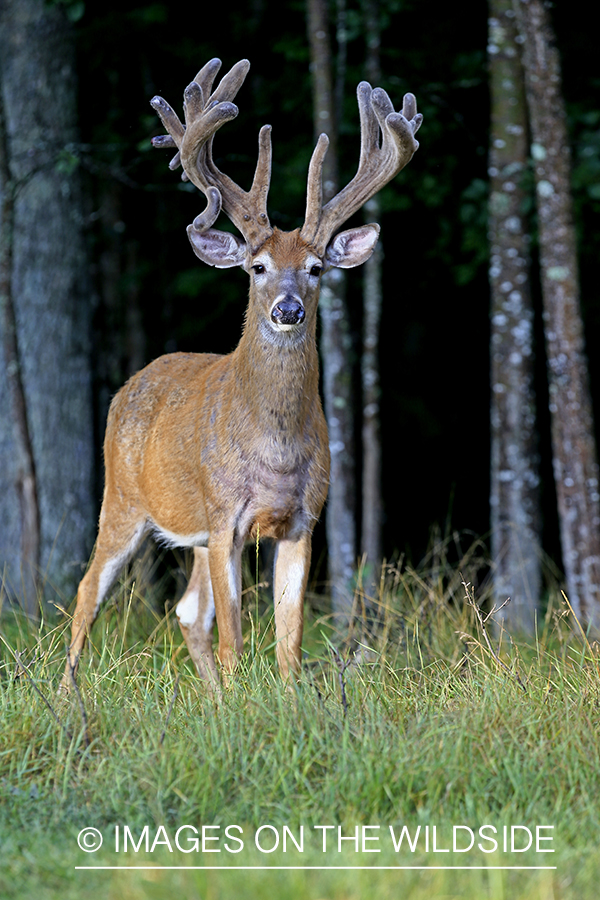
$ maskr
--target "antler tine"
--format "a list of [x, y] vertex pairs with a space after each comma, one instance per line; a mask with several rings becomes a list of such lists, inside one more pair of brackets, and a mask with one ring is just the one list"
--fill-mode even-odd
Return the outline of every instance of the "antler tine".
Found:
[[218, 86], [208, 100], [208, 104], [215, 102], [231, 101], [235, 98], [245, 79], [250, 68], [250, 62], [246, 59], [238, 61], [232, 68], [221, 80]]
[[258, 213], [263, 219], [266, 218], [266, 204], [270, 181], [272, 161], [271, 125], [264, 125], [259, 132], [259, 148], [257, 164], [250, 194], [256, 197], [257, 202], [262, 206], [262, 211]]
[[[371, 105], [373, 90], [368, 82], [363, 81], [358, 84], [357, 91], [357, 98], [359, 110], [361, 138], [361, 148], [359, 164], [359, 169], [367, 163], [368, 156], [371, 152], [379, 147], [379, 135], [380, 131], [378, 121]], [[393, 107], [390, 101], [391, 112]]]
[[314, 245], [318, 253], [323, 253], [333, 233], [399, 172], [410, 160], [419, 145], [414, 136], [422, 123], [422, 115], [417, 113], [415, 96], [410, 93], [404, 96], [402, 113], [396, 113], [388, 94], [381, 88], [372, 89], [368, 82], [361, 82], [357, 89], [361, 131], [361, 148], [358, 170], [352, 181], [321, 209], [321, 183], [323, 162], [326, 146], [315, 149], [309, 171], [306, 219], [301, 231], [302, 236]]
[[213, 58], [202, 67], [193, 80], [196, 83], [200, 86], [204, 97], [208, 97], [211, 93], [214, 80], [221, 67], [221, 60], [217, 58]]
[[214, 92], [210, 93], [221, 62], [216, 58], [209, 61], [198, 73], [184, 93], [185, 127], [169, 105], [160, 97], [154, 97], [151, 103], [170, 135], [152, 139], [153, 146], [162, 147], [175, 146], [180, 149], [169, 165], [175, 169], [181, 162], [184, 172], [184, 178], [188, 179], [207, 196], [207, 207], [194, 221], [193, 227], [200, 232], [212, 227], [222, 208], [252, 247], [260, 245], [272, 231], [266, 211], [266, 200], [270, 183], [271, 159], [270, 126], [262, 127], [259, 138], [259, 155], [251, 191], [245, 192], [215, 165], [212, 155], [212, 145], [215, 133], [224, 124], [239, 115], [237, 106], [232, 102], [243, 83], [250, 68], [248, 60], [241, 60], [223, 77]]
[[[174, 111], [162, 97], [156, 96], [149, 102], [158, 115], [165, 128], [169, 133], [165, 135], [156, 136], [152, 138], [151, 142], [154, 147], [162, 149], [165, 148], [171, 149], [179, 146], [181, 142], [185, 128]], [[180, 155], [178, 151], [169, 164], [169, 168], [176, 169], [180, 164]]]
[[[402, 113], [406, 119], [410, 121], [419, 115], [417, 112], [417, 106], [416, 97], [410, 92], [403, 96], [403, 106]], [[419, 128], [423, 118], [420, 114], [418, 124], [416, 125], [415, 132]]]
[[307, 182], [307, 196], [305, 222], [302, 231], [303, 236], [310, 241], [317, 231], [321, 214], [323, 193], [322, 174], [324, 160], [329, 144], [329, 137], [323, 132], [319, 137], [310, 161]]

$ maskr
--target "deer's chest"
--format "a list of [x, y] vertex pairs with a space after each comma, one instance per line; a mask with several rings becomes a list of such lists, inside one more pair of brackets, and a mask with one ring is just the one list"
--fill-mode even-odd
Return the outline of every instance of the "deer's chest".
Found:
[[[228, 524], [242, 540], [254, 539], [256, 535], [278, 539], [289, 536], [297, 530], [304, 531], [308, 522], [317, 517], [320, 511], [311, 509], [310, 492], [310, 462], [302, 461], [292, 465], [273, 464], [256, 458], [240, 459], [234, 473], [231, 469], [213, 470], [211, 488], [219, 487], [214, 496], [220, 500], [214, 510], [214, 519], [220, 519], [223, 515], [229, 520]], [[229, 498], [229, 509], [222, 507], [223, 490], [226, 485]], [[218, 521], [213, 522], [218, 527]], [[212, 493], [209, 487], [208, 494]]]
[[259, 471], [253, 480], [251, 498], [248, 504], [245, 524], [252, 539], [258, 534], [268, 537], [279, 538], [284, 536], [304, 519], [305, 503], [306, 473], [303, 468], [292, 472], [278, 472], [271, 470]]
[[278, 470], [272, 467], [259, 464], [247, 470], [244, 480], [244, 490], [240, 492], [241, 503], [237, 514], [236, 531], [245, 538], [254, 539], [257, 535], [279, 539], [288, 535], [305, 521], [305, 500], [307, 476], [306, 465], [302, 465], [286, 470]]

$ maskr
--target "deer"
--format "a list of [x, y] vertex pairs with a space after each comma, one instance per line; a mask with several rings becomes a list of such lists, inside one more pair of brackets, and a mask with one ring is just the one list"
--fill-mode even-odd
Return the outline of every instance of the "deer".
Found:
[[[180, 628], [198, 675], [214, 693], [220, 693], [221, 678], [213, 650], [214, 622], [218, 627], [218, 660], [224, 682], [234, 674], [243, 646], [241, 619], [241, 556], [244, 545], [260, 536], [276, 541], [273, 587], [277, 664], [283, 680], [300, 675], [304, 596], [310, 567], [312, 533], [326, 500], [329, 480], [328, 432], [319, 394], [319, 366], [316, 337], [318, 299], [322, 274], [331, 267], [352, 268], [368, 260], [379, 237], [379, 224], [368, 224], [339, 232], [339, 228], [408, 163], [419, 145], [414, 137], [422, 121], [413, 94], [405, 94], [401, 112], [396, 112], [387, 93], [362, 81], [357, 87], [361, 137], [360, 159], [355, 177], [334, 197], [323, 204], [322, 169], [329, 138], [321, 133], [309, 163], [305, 220], [301, 228], [286, 233], [270, 225], [266, 207], [271, 175], [271, 126], [260, 128], [257, 165], [248, 193], [215, 166], [212, 143], [219, 128], [239, 114], [234, 100], [251, 66], [242, 59], [212, 88], [222, 62], [212, 58], [184, 91], [184, 121], [157, 95], [150, 102], [168, 133], [152, 139], [154, 147], [177, 149], [169, 168], [182, 166], [183, 174], [206, 198], [206, 207], [186, 229], [193, 251], [202, 262], [218, 268], [241, 266], [250, 276], [249, 296], [242, 336], [235, 350], [227, 355], [175, 352], [159, 357], [129, 379], [110, 403], [104, 443], [105, 484], [94, 556], [78, 588], [62, 687], [67, 693], [73, 685], [84, 645], [104, 598], [147, 534], [168, 546], [194, 549], [190, 580], [175, 609]], [[227, 215], [242, 237], [212, 228], [221, 211]]]

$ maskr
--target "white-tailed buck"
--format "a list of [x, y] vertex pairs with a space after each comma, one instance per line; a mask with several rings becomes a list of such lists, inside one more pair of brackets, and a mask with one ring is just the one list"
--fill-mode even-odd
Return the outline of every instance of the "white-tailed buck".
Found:
[[[105, 488], [95, 556], [78, 589], [69, 656], [62, 685], [67, 689], [74, 676], [86, 638], [106, 593], [148, 532], [167, 545], [194, 548], [192, 578], [176, 610], [188, 650], [201, 676], [215, 686], [219, 680], [212, 648], [214, 618], [218, 625], [218, 657], [224, 672], [231, 673], [242, 650], [241, 613], [241, 555], [244, 544], [258, 535], [276, 540], [274, 595], [278, 665], [283, 676], [300, 670], [304, 594], [309, 570], [312, 532], [327, 496], [329, 472], [328, 432], [318, 392], [317, 309], [321, 274], [330, 267], [355, 267], [370, 258], [380, 227], [374, 223], [335, 234], [341, 225], [409, 162], [418, 146], [414, 136], [421, 123], [413, 94], [405, 94], [402, 112], [396, 112], [386, 92], [362, 82], [358, 87], [361, 130], [360, 164], [353, 180], [324, 206], [322, 202], [322, 167], [329, 140], [323, 133], [319, 139], [308, 172], [306, 219], [301, 229], [286, 233], [270, 226], [266, 208], [271, 166], [270, 126], [260, 130], [258, 161], [252, 187], [247, 193], [216, 167], [211, 151], [216, 130], [239, 114], [233, 101], [249, 70], [249, 61], [240, 60], [212, 91], [220, 60], [212, 59], [184, 91], [185, 125], [160, 96], [150, 102], [170, 134], [153, 139], [154, 146], [178, 148], [170, 168], [182, 165], [184, 175], [207, 196], [207, 207], [186, 230], [195, 254], [207, 264], [221, 268], [242, 266], [250, 276], [249, 304], [243, 333], [237, 349], [228, 355], [175, 353], [160, 357], [131, 378], [111, 403], [105, 439]], [[222, 209], [244, 237], [212, 229]]]

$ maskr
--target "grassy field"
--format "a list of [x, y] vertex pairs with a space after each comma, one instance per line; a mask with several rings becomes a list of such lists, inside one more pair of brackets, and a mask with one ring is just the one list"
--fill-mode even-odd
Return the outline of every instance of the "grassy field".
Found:
[[568, 604], [556, 593], [533, 642], [498, 633], [476, 608], [485, 595], [473, 591], [478, 565], [475, 550], [452, 568], [442, 552], [431, 555], [422, 571], [390, 567], [367, 616], [359, 589], [352, 646], [338, 641], [327, 616], [314, 611], [308, 622], [304, 674], [296, 689], [285, 691], [274, 668], [271, 613], [259, 586], [246, 592], [246, 653], [235, 683], [218, 704], [206, 696], [189, 663], [172, 614], [156, 614], [149, 590], [130, 576], [101, 613], [79, 674], [80, 697], [57, 699], [57, 687], [64, 664], [68, 620], [30, 624], [5, 607], [0, 624], [0, 897], [42, 900], [95, 896], [117, 900], [156, 900], [179, 895], [187, 900], [281, 896], [304, 900], [376, 898], [540, 898], [596, 898], [600, 873], [600, 668], [597, 650], [573, 624]]

